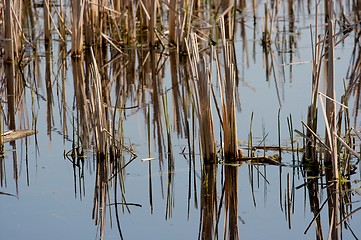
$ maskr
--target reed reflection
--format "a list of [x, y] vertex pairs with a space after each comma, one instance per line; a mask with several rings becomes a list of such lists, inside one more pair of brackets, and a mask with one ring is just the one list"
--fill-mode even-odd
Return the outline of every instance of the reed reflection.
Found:
[[201, 190], [200, 195], [201, 193], [200, 202], [201, 200], [200, 207], [200, 226], [199, 239], [217, 239], [216, 230], [218, 213], [217, 215], [217, 165], [211, 164], [205, 164], [203, 166], [201, 178]]
[[[224, 172], [224, 181], [221, 185], [221, 193], [218, 194], [217, 183], [221, 180], [217, 178], [217, 165], [211, 164], [206, 164], [202, 166], [201, 187], [201, 193], [200, 226], [199, 239], [218, 239], [220, 235], [225, 239], [240, 239], [238, 220], [239, 222], [238, 209], [238, 166], [234, 166], [226, 165], [222, 167]], [[220, 194], [220, 199], [218, 199], [219, 194]], [[223, 219], [223, 224], [221, 220], [221, 219]]]

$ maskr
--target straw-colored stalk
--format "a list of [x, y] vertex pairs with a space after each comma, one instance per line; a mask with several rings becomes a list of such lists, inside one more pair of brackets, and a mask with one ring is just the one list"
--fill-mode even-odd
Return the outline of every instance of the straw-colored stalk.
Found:
[[181, 26], [178, 32], [179, 34], [179, 38], [178, 53], [179, 51], [183, 52], [187, 51], [187, 47], [186, 45], [187, 43], [186, 38], [187, 40], [189, 35], [190, 36], [192, 29], [192, 24], [191, 24], [193, 12], [193, 7], [194, 1], [186, 0], [188, 1], [183, 1], [183, 5], [179, 6], [179, 9], [184, 9], [181, 13], [180, 21], [182, 22], [182, 28]]
[[51, 30], [50, 15], [51, 11], [50, 7], [49, 0], [44, 0], [43, 6], [44, 24], [44, 41], [46, 45], [49, 44], [49, 43], [51, 39]]
[[50, 141], [51, 139], [52, 130], [53, 116], [53, 87], [51, 75], [52, 74], [51, 53], [50, 48], [46, 50], [45, 57], [45, 82], [46, 86], [47, 102], [47, 133], [49, 137]]
[[222, 0], [221, 3], [221, 8], [223, 11], [221, 14], [220, 18], [224, 19], [223, 20], [225, 35], [226, 39], [232, 40], [234, 39], [235, 27], [235, 9], [236, 11], [235, 3], [236, 5], [235, 0]]
[[94, 23], [97, 10], [97, 6], [86, 1], [84, 4], [84, 29], [84, 43], [86, 47], [89, 47], [93, 45], [94, 44], [95, 32], [95, 28]]
[[5, 73], [7, 92], [7, 98], [9, 126], [10, 131], [15, 129], [15, 81], [14, 58], [14, 43], [16, 40], [13, 34], [14, 25], [13, 27], [12, 4], [13, 1], [9, 0], [6, 0], [5, 7], [5, 17], [4, 21], [5, 29], [4, 57], [4, 61], [6, 66], [5, 69]]
[[[0, 116], [0, 160], [4, 155], [4, 151], [3, 136], [3, 118], [1, 113]], [[0, 103], [0, 104], [0, 110], [2, 113], [3, 109], [2, 103]], [[1, 173], [1, 169], [0, 171]]]
[[336, 119], [335, 95], [334, 80], [334, 49], [335, 45], [333, 31], [334, 33], [333, 5], [333, 0], [327, 1], [329, 5], [327, 10], [328, 14], [325, 16], [328, 16], [327, 21], [327, 54], [326, 97], [327, 95], [326, 104], [326, 111], [327, 115], [326, 124], [326, 144], [332, 152], [325, 151], [325, 165], [332, 165], [333, 170], [332, 172], [332, 176], [327, 176], [329, 175], [326, 170], [326, 181], [335, 181], [335, 184], [332, 184], [328, 189], [328, 195], [331, 196], [329, 203], [329, 213], [330, 225], [331, 239], [335, 240], [338, 239], [339, 233], [337, 225], [338, 220], [339, 200], [339, 186], [338, 179], [339, 181], [338, 172], [339, 174], [338, 165], [338, 159], [337, 144], [336, 131], [337, 133], [336, 124], [337, 124]]
[[4, 61], [6, 62], [10, 62], [10, 63], [14, 61], [13, 44], [13, 39], [12, 35], [13, 29], [13, 24], [11, 8], [12, 2], [11, 0], [6, 0], [5, 3], [4, 7], [5, 11], [4, 20], [4, 28], [5, 32], [4, 49]]
[[156, 1], [154, 0], [151, 1], [147, 1], [147, 3], [151, 2], [149, 11], [151, 14], [150, 18], [151, 17], [149, 25], [149, 30], [150, 46], [155, 46], [155, 27], [157, 14], [156, 3], [155, 5]]
[[196, 34], [192, 32], [188, 41], [186, 41], [189, 59], [193, 76], [194, 81], [193, 82], [192, 94], [195, 105], [199, 123], [200, 140], [204, 162], [209, 163], [215, 162], [216, 158], [216, 147], [214, 135], [213, 120], [211, 105], [211, 70], [211, 66], [207, 66], [207, 62], [204, 55], [200, 55], [198, 47], [198, 42]]
[[168, 19], [169, 25], [169, 44], [176, 45], [177, 43], [176, 35], [177, 31], [177, 17], [177, 1], [175, 0], [170, 0], [169, 5], [169, 15]]
[[92, 55], [91, 78], [91, 83], [90, 81], [91, 86], [90, 97], [90, 111], [92, 118], [94, 135], [95, 139], [97, 153], [105, 154], [107, 150], [107, 136], [105, 131], [107, 130], [106, 121], [106, 110], [103, 102], [104, 100], [103, 94], [102, 90], [101, 77], [95, 56], [91, 48], [90, 50]]
[[222, 39], [222, 45], [224, 61], [224, 79], [221, 75], [220, 63], [217, 52], [215, 55], [217, 64], [217, 68], [220, 93], [221, 97], [222, 113], [222, 119], [224, 135], [224, 153], [227, 161], [235, 161], [238, 157], [238, 144], [237, 133], [236, 110], [236, 66], [234, 56], [234, 48], [233, 44], [226, 40], [226, 32], [224, 26], [224, 18], [219, 19], [221, 29]]
[[308, 109], [308, 116], [307, 123], [308, 129], [307, 127], [306, 135], [308, 139], [306, 144], [306, 148], [304, 160], [312, 163], [315, 169], [318, 169], [319, 164], [317, 160], [316, 139], [313, 133], [317, 132], [317, 118], [318, 106], [317, 108], [318, 102], [318, 92], [320, 79], [321, 65], [322, 56], [324, 52], [324, 42], [319, 40], [318, 31], [318, 4], [316, 4], [315, 31], [314, 35], [311, 30], [312, 57], [312, 93], [311, 104]]
[[72, 56], [78, 56], [82, 54], [83, 52], [83, 21], [84, 17], [83, 17], [86, 4], [87, 5], [84, 0], [79, 0], [77, 1], [72, 1], [72, 15], [73, 19], [72, 26]]

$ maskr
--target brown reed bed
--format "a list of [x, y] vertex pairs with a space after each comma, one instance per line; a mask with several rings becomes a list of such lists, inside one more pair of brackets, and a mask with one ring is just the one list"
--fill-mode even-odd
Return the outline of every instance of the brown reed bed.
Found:
[[[134, 151], [125, 144], [123, 123], [130, 111], [142, 111], [147, 115], [148, 139], [148, 154], [151, 159], [151, 131], [158, 147], [159, 169], [163, 168], [163, 157], [168, 159], [167, 218], [171, 216], [174, 203], [173, 177], [174, 163], [172, 144], [172, 132], [167, 94], [162, 83], [166, 58], [170, 55], [175, 128], [179, 136], [183, 133], [187, 137], [191, 169], [194, 164], [196, 137], [199, 133], [199, 144], [203, 162], [207, 163], [203, 170], [202, 179], [208, 183], [202, 190], [202, 237], [213, 238], [217, 208], [215, 170], [220, 159], [229, 162], [251, 160], [253, 165], [261, 160], [253, 155], [252, 126], [250, 132], [249, 156], [245, 159], [239, 151], [236, 126], [246, 126], [237, 122], [236, 115], [237, 107], [239, 75], [234, 43], [239, 10], [244, 24], [247, 8], [246, 2], [222, 1], [213, 5], [206, 2], [175, 2], [163, 3], [142, 1], [135, 3], [131, 1], [109, 3], [105, 1], [75, 1], [68, 5], [45, 1], [40, 9], [31, 1], [7, 1], [4, 5], [3, 24], [4, 28], [3, 55], [5, 69], [8, 129], [16, 129], [15, 116], [19, 108], [24, 87], [21, 71], [23, 60], [24, 46], [31, 46], [36, 59], [38, 45], [36, 42], [39, 34], [46, 44], [46, 92], [48, 133], [50, 138], [53, 127], [53, 113], [52, 44], [56, 38], [63, 44], [61, 57], [65, 62], [69, 41], [71, 50], [75, 105], [77, 145], [87, 149], [93, 146], [97, 162], [93, 217], [100, 226], [100, 237], [104, 235], [107, 213], [111, 213], [109, 192], [113, 183], [120, 192], [121, 198], [114, 189], [115, 211], [118, 217], [118, 198], [125, 203], [124, 168], [133, 161]], [[322, 237], [319, 212], [323, 209], [320, 205], [318, 181], [322, 171], [326, 167], [326, 182], [332, 183], [327, 195], [331, 239], [338, 239], [337, 225], [352, 213], [348, 207], [351, 199], [348, 194], [340, 195], [350, 191], [350, 186], [342, 183], [341, 179], [348, 179], [353, 167], [350, 163], [351, 156], [360, 157], [352, 148], [350, 118], [347, 104], [353, 93], [355, 100], [355, 119], [359, 108], [360, 84], [358, 80], [360, 64], [359, 36], [357, 39], [349, 75], [351, 79], [339, 104], [335, 95], [334, 62], [334, 49], [353, 31], [357, 32], [357, 21], [336, 33], [334, 10], [330, 7], [343, 1], [324, 1], [325, 33], [320, 32], [319, 4], [316, 4], [316, 15], [312, 39], [312, 97], [308, 112], [305, 137], [306, 145], [303, 161], [305, 176], [317, 179], [306, 183], [315, 219], [317, 239]], [[267, 78], [273, 74], [276, 82], [275, 54], [287, 50], [285, 34], [280, 37], [279, 15], [282, 11], [279, 0], [264, 5], [264, 15], [261, 42], [265, 56]], [[226, 179], [224, 190], [229, 239], [239, 239], [237, 223], [237, 168], [230, 167], [225, 170]], [[296, 45], [295, 34], [295, 1], [287, 1], [287, 13], [289, 20], [288, 50], [292, 51]], [[221, 157], [217, 157], [217, 144], [214, 126], [216, 121], [221, 122]], [[318, 137], [321, 114], [325, 116], [325, 138]], [[252, 1], [252, 10], [254, 25], [259, 21], [257, 2]], [[34, 24], [40, 19], [38, 13], [43, 17], [44, 32], [40, 34]], [[65, 99], [62, 108], [63, 116], [63, 135], [67, 135]], [[320, 88], [322, 77], [327, 81], [326, 91], [321, 94]], [[272, 164], [274, 159], [263, 155], [263, 163]], [[287, 196], [288, 207], [292, 201], [293, 193], [289, 189]], [[65, 76], [62, 82], [62, 100], [65, 98]], [[38, 97], [37, 83], [29, 82]], [[124, 153], [129, 153], [133, 157], [125, 163]], [[293, 125], [290, 117], [289, 130], [293, 139]], [[26, 21], [21, 17], [23, 8], [27, 9]], [[282, 150], [279, 138], [279, 157], [276, 162], [280, 160]], [[246, 38], [245, 33], [242, 38], [246, 50]], [[146, 90], [150, 90], [150, 99], [146, 98]], [[116, 219], [121, 238], [120, 222]], [[30, 28], [31, 34], [27, 35], [25, 28]], [[129, 101], [133, 105], [128, 109], [126, 105]], [[115, 104], [112, 100], [113, 92], [116, 97]], [[291, 206], [288, 210], [290, 220]], [[150, 173], [153, 166], [149, 163]], [[213, 195], [210, 199], [204, 195]]]
[[[330, 239], [339, 239], [340, 235], [337, 225], [345, 216], [346, 203], [350, 201], [349, 197], [342, 194], [349, 187], [342, 183], [341, 179], [348, 178], [348, 174], [344, 175], [340, 169], [347, 165], [343, 164], [344, 160], [348, 161], [351, 155], [349, 151], [351, 145], [349, 145], [338, 136], [343, 134], [347, 140], [349, 129], [350, 129], [347, 102], [349, 95], [349, 91], [341, 98], [341, 102], [336, 100], [335, 91], [335, 73], [334, 54], [336, 46], [342, 41], [350, 35], [346, 32], [343, 36], [335, 30], [334, 2], [325, 2], [325, 20], [326, 22], [325, 33], [323, 37], [319, 34], [319, 29], [318, 14], [319, 6], [316, 4], [316, 12], [315, 33], [311, 33], [313, 47], [312, 95], [311, 104], [308, 109], [307, 138], [306, 149], [303, 160], [306, 173], [309, 177], [319, 177], [321, 166], [325, 167], [326, 182], [330, 184], [327, 190], [327, 199], [325, 202], [328, 206], [329, 230], [328, 235]], [[317, 239], [323, 239], [319, 212], [323, 209], [319, 205], [319, 198], [314, 199], [318, 192], [317, 181], [309, 180], [307, 183], [310, 196], [313, 205], [312, 210], [315, 216], [313, 220], [316, 227], [316, 235]], [[318, 116], [320, 113], [324, 116], [325, 136], [324, 141], [316, 135], [319, 122]], [[326, 87], [323, 94], [320, 85], [322, 75], [323, 76]], [[342, 125], [342, 119], [345, 119], [345, 126]], [[346, 131], [342, 131], [343, 126]], [[320, 106], [322, 110], [318, 110]], [[337, 114], [337, 107], [339, 110]]]

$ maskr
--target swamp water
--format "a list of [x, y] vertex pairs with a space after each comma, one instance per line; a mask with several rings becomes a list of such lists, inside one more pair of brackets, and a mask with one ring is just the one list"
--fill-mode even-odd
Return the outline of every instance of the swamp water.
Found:
[[[340, 185], [337, 205], [330, 205], [329, 189], [336, 181], [326, 181], [325, 173], [331, 168], [322, 164], [324, 146], [317, 140], [321, 168], [316, 170], [304, 163], [308, 108], [312, 100], [312, 71], [317, 53], [315, 49], [324, 44], [325, 30], [323, 3], [317, 17], [315, 4], [304, 1], [275, 1], [271, 3], [258, 2], [247, 7], [244, 1], [236, 4], [234, 41], [227, 40], [223, 16], [230, 9], [224, 9], [210, 22], [202, 22], [203, 14], [196, 12], [190, 14], [192, 19], [183, 53], [179, 47], [167, 48], [167, 31], [158, 26], [156, 30], [157, 47], [148, 48], [148, 44], [125, 44], [111, 35], [112, 40], [105, 35], [97, 36], [105, 41], [101, 47], [85, 48], [84, 53], [72, 58], [70, 54], [75, 48], [70, 36], [66, 36], [67, 42], [61, 40], [60, 11], [70, 15], [70, 4], [62, 1], [48, 5], [52, 16], [50, 45], [44, 44], [43, 26], [44, 8], [29, 1], [37, 15], [34, 33], [37, 37], [30, 37], [30, 30], [24, 28], [23, 32], [31, 42], [22, 41], [24, 48], [20, 64], [9, 65], [6, 61], [2, 62], [2, 130], [10, 129], [12, 115], [17, 129], [32, 129], [38, 132], [34, 135], [4, 144], [4, 154], [0, 161], [0, 239], [223, 239], [328, 239], [357, 239], [361, 237], [360, 190], [360, 165], [357, 157], [360, 151], [358, 79], [346, 102], [341, 99], [352, 80], [359, 78], [360, 48], [358, 13], [355, 4], [335, 0], [335, 19], [334, 76], [336, 101], [348, 105], [349, 110], [343, 119], [338, 133], [345, 142], [350, 137], [350, 149], [339, 143], [340, 172], [344, 173], [336, 183]], [[236, 123], [231, 130], [237, 133], [237, 147], [244, 152], [236, 161], [229, 161], [222, 156], [225, 133], [222, 98], [227, 109], [235, 107]], [[227, 76], [227, 70], [233, 75], [233, 106], [225, 100], [222, 82], [218, 76]], [[8, 68], [13, 66], [15, 86], [15, 109], [10, 109], [8, 97]], [[207, 145], [214, 137], [216, 144], [217, 162], [204, 164]], [[323, 102], [319, 99], [318, 130], [319, 138], [324, 139], [326, 125], [322, 109]], [[212, 123], [202, 119], [202, 114], [207, 112], [207, 100], [210, 105]], [[213, 86], [206, 91], [196, 84], [202, 80]], [[112, 20], [112, 11], [105, 7], [102, 12]], [[321, 78], [318, 92], [325, 93], [325, 84]], [[325, 64], [317, 71], [326, 76]], [[337, 216], [335, 230], [331, 216]], [[137, 11], [148, 7], [136, 4]], [[315, 34], [320, 36], [318, 44], [314, 42]], [[70, 31], [73, 15], [67, 22]], [[344, 105], [336, 103], [337, 112]], [[269, 28], [269, 41], [264, 36]], [[336, 236], [329, 233], [330, 229], [337, 232]], [[102, 34], [111, 32], [110, 26]], [[320, 93], [318, 98], [327, 101]], [[165, 9], [170, 5], [163, 3]]]

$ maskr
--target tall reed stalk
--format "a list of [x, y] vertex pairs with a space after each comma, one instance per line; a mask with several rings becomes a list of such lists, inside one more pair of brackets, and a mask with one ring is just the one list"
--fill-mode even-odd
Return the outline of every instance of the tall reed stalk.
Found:
[[15, 113], [14, 115], [15, 107], [15, 72], [14, 59], [15, 61], [14, 54], [15, 49], [14, 46], [16, 40], [14, 32], [12, 9], [14, 1], [6, 0], [5, 5], [5, 17], [4, 21], [5, 29], [4, 57], [5, 69], [6, 87], [7, 93], [7, 105], [8, 109], [9, 129], [15, 130]]
[[306, 133], [307, 140], [306, 145], [306, 149], [304, 157], [304, 163], [311, 163], [314, 169], [318, 169], [319, 163], [317, 157], [317, 139], [315, 135], [317, 131], [318, 107], [318, 93], [319, 89], [320, 75], [322, 63], [322, 56], [324, 52], [324, 42], [320, 40], [318, 28], [318, 4], [316, 4], [315, 33], [311, 32], [312, 56], [312, 93], [311, 104], [308, 109], [307, 125], [308, 127]]
[[335, 45], [334, 40], [334, 12], [333, 10], [334, 0], [329, 1], [324, 1], [329, 3], [325, 5], [327, 14], [326, 13], [327, 29], [327, 39], [326, 43], [327, 49], [326, 55], [327, 53], [326, 96], [327, 96], [326, 103], [326, 111], [327, 115], [326, 122], [326, 145], [332, 152], [325, 151], [325, 158], [324, 160], [326, 167], [332, 166], [332, 172], [326, 170], [326, 180], [329, 182], [335, 182], [327, 189], [328, 195], [332, 197], [329, 200], [329, 213], [330, 225], [331, 239], [335, 240], [339, 239], [339, 231], [337, 225], [339, 221], [338, 213], [339, 209], [339, 175], [338, 177], [339, 172], [338, 165], [339, 165], [337, 141], [336, 135], [337, 131], [336, 126], [337, 123], [336, 118], [335, 96], [334, 77], [334, 49]]
[[47, 46], [50, 42], [51, 38], [51, 27], [50, 16], [51, 12], [50, 5], [48, 0], [44, 0], [43, 6], [44, 24], [44, 41]]
[[193, 82], [193, 101], [195, 102], [196, 112], [198, 117], [199, 125], [200, 140], [204, 161], [210, 163], [214, 163], [216, 160], [216, 147], [214, 134], [213, 119], [212, 111], [211, 106], [211, 86], [212, 82], [211, 77], [211, 66], [207, 65], [207, 61], [205, 57], [205, 54], [199, 51], [198, 36], [192, 32], [188, 41], [186, 41], [191, 69], [195, 80]]
[[87, 5], [84, 0], [80, 0], [76, 1], [72, 1], [72, 30], [72, 56], [80, 56], [83, 52], [83, 23], [85, 7]]
[[238, 145], [237, 132], [236, 109], [236, 89], [237, 67], [235, 62], [234, 49], [234, 43], [228, 40], [227, 39], [224, 18], [223, 20], [222, 16], [219, 20], [219, 24], [221, 29], [223, 57], [224, 61], [224, 79], [221, 75], [220, 63], [218, 57], [218, 53], [216, 52], [218, 78], [219, 82], [221, 99], [222, 111], [222, 119], [224, 135], [224, 153], [227, 161], [235, 161], [238, 157]]
[[169, 25], [169, 43], [172, 45], [176, 45], [178, 41], [177, 40], [176, 36], [177, 32], [177, 25], [178, 27], [177, 20], [177, 6], [178, 2], [175, 0], [170, 0], [169, 3], [169, 15], [168, 19]]

